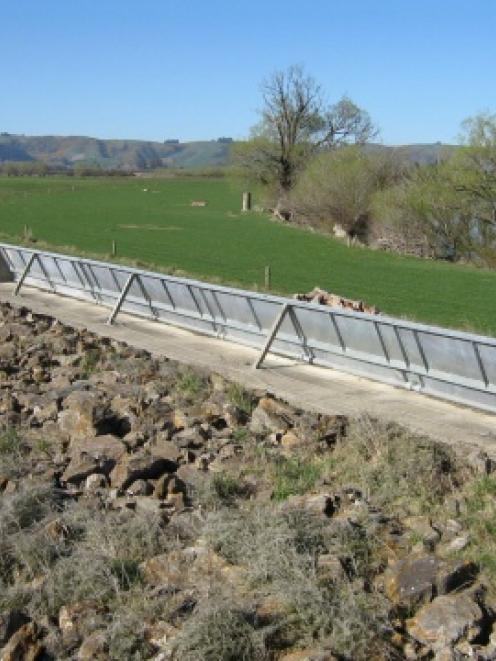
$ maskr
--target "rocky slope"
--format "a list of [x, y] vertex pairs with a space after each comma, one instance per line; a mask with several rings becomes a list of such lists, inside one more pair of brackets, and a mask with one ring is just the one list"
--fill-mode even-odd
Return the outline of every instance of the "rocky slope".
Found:
[[265, 393], [248, 391], [213, 374], [205, 374], [87, 332], [80, 332], [22, 308], [0, 307], [0, 659], [160, 659], [221, 661], [272, 659], [291, 661], [335, 659], [496, 659], [495, 555], [496, 487], [490, 458], [476, 454], [459, 458], [446, 446], [415, 437], [402, 429], [364, 417], [323, 416], [295, 409]]

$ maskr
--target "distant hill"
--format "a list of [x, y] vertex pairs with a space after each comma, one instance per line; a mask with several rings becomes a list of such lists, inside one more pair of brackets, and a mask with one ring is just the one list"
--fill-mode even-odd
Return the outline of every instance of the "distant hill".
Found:
[[[8, 161], [41, 161], [51, 166], [63, 168], [72, 168], [78, 165], [100, 166], [105, 169], [118, 169], [128, 171], [147, 170], [166, 167], [179, 168], [192, 168], [224, 166], [229, 162], [232, 144], [228, 138], [210, 141], [202, 141], [181, 143], [175, 140], [167, 140], [163, 143], [159, 142], [135, 140], [107, 140], [81, 136], [27, 136], [2, 133], [0, 137], [0, 163]], [[387, 146], [375, 144], [367, 145], [367, 151], [394, 149], [408, 161], [421, 164], [433, 163], [447, 156], [456, 147], [439, 143], [395, 146]]]
[[232, 144], [225, 139], [220, 141], [205, 141], [181, 143], [175, 141], [157, 142], [134, 140], [105, 140], [79, 136], [27, 136], [2, 133], [0, 137], [0, 162], [11, 161], [40, 161], [52, 166], [64, 168], [71, 168], [79, 164], [84, 165], [99, 166], [106, 169], [120, 169], [130, 171], [152, 169], [160, 167], [188, 168], [227, 165]]

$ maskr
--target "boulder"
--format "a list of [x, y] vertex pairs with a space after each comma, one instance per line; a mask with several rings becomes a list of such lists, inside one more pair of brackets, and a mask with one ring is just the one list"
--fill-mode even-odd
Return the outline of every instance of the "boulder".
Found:
[[101, 611], [96, 603], [91, 601], [83, 601], [62, 606], [59, 612], [58, 619], [58, 624], [65, 645], [69, 647], [73, 646], [81, 640], [87, 634], [103, 623], [103, 617]]
[[71, 448], [70, 455], [71, 459], [61, 478], [63, 482], [78, 484], [87, 478], [91, 474], [97, 473], [109, 475], [114, 467], [123, 459], [126, 454], [126, 447], [122, 441], [111, 435], [105, 435], [86, 439], [84, 442], [80, 441]]
[[175, 443], [160, 436], [158, 436], [156, 440], [148, 446], [148, 450], [153, 457], [160, 458], [177, 463], [179, 463], [183, 453], [181, 449], [179, 449]]
[[100, 631], [96, 631], [85, 638], [80, 648], [79, 649], [76, 657], [78, 661], [108, 661], [110, 658], [108, 654], [108, 645], [105, 633]]
[[63, 403], [64, 410], [59, 413], [58, 420], [60, 429], [71, 439], [83, 439], [89, 437], [96, 436], [100, 427], [104, 422], [107, 416], [107, 408], [102, 402], [101, 397], [98, 393], [84, 390], [77, 390], [68, 395]]
[[129, 455], [124, 455], [115, 466], [110, 475], [111, 485], [119, 489], [125, 490], [137, 480], [141, 479], [146, 480], [150, 479], [154, 480], [159, 478], [166, 473], [170, 473], [175, 472], [178, 466], [176, 462], [160, 457], [154, 456], [144, 451]]
[[5, 644], [18, 629], [30, 621], [28, 617], [22, 612], [13, 609], [0, 613], [0, 647]]
[[153, 494], [156, 498], [163, 499], [168, 498], [169, 495], [174, 494], [187, 494], [187, 488], [185, 483], [175, 474], [166, 474], [157, 480]]
[[32, 622], [28, 622], [20, 627], [10, 638], [7, 644], [3, 649], [0, 656], [0, 661], [35, 661], [41, 657], [44, 651], [44, 647], [38, 640], [38, 631], [36, 625]]
[[407, 605], [411, 605], [429, 601], [437, 595], [444, 595], [458, 588], [470, 585], [474, 580], [477, 574], [477, 568], [472, 562], [457, 560], [447, 561], [433, 555], [411, 554], [387, 569], [384, 575], [384, 585], [386, 594], [393, 603]]
[[288, 429], [294, 426], [295, 411], [285, 404], [271, 397], [262, 397], [257, 406], [252, 413], [251, 419], [249, 425], [249, 429], [255, 433], [278, 432], [286, 433]]
[[172, 586], [174, 589], [184, 585], [187, 574], [185, 560], [183, 554], [177, 550], [166, 554], [161, 554], [148, 559], [140, 564], [139, 569], [144, 581], [149, 585], [154, 586]]
[[432, 548], [437, 544], [440, 538], [440, 533], [432, 527], [430, 518], [426, 516], [411, 516], [402, 520], [403, 525], [409, 530], [417, 534], [422, 540], [427, 547]]
[[472, 595], [466, 591], [458, 594], [443, 595], [436, 598], [430, 603], [423, 606], [414, 617], [406, 621], [406, 627], [409, 634], [420, 643], [435, 651], [439, 651], [458, 641], [464, 637], [468, 637], [469, 642], [475, 638], [480, 632], [480, 625], [483, 619], [483, 613], [478, 604], [474, 602]]

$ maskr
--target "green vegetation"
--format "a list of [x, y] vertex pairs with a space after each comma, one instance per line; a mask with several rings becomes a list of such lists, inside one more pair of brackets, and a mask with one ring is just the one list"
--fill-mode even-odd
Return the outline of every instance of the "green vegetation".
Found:
[[[27, 224], [38, 246], [50, 245], [63, 252], [70, 249], [109, 260], [112, 240], [116, 239], [118, 258], [130, 263], [146, 265], [169, 272], [183, 273], [251, 288], [262, 288], [265, 266], [271, 264], [273, 290], [285, 294], [308, 290], [317, 285], [345, 296], [373, 303], [386, 313], [444, 326], [470, 329], [489, 334], [496, 334], [496, 307], [487, 303], [493, 299], [496, 277], [492, 271], [413, 258], [355, 247], [349, 248], [338, 240], [270, 221], [264, 214], [256, 213], [241, 214], [241, 184], [230, 179], [150, 179], [8, 178], [0, 178], [0, 233], [7, 241], [20, 242]], [[192, 200], [207, 200], [207, 207], [191, 207]]]

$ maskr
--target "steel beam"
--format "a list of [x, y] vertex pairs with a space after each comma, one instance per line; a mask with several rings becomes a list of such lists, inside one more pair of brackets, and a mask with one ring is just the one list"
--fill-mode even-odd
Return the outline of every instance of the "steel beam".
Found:
[[13, 296], [17, 296], [31, 268], [34, 261], [37, 256], [37, 253], [33, 252], [30, 257], [25, 267], [17, 284], [13, 293]]
[[131, 273], [128, 278], [111, 313], [107, 321], [107, 325], [112, 325], [123, 304], [124, 300], [130, 289], [136, 276], [136, 273]]
[[253, 369], [258, 369], [261, 365], [270, 349], [270, 348], [285, 317], [288, 311], [291, 307], [289, 303], [284, 304], [275, 320], [271, 330], [268, 336], [264, 346], [259, 356], [253, 365]]

